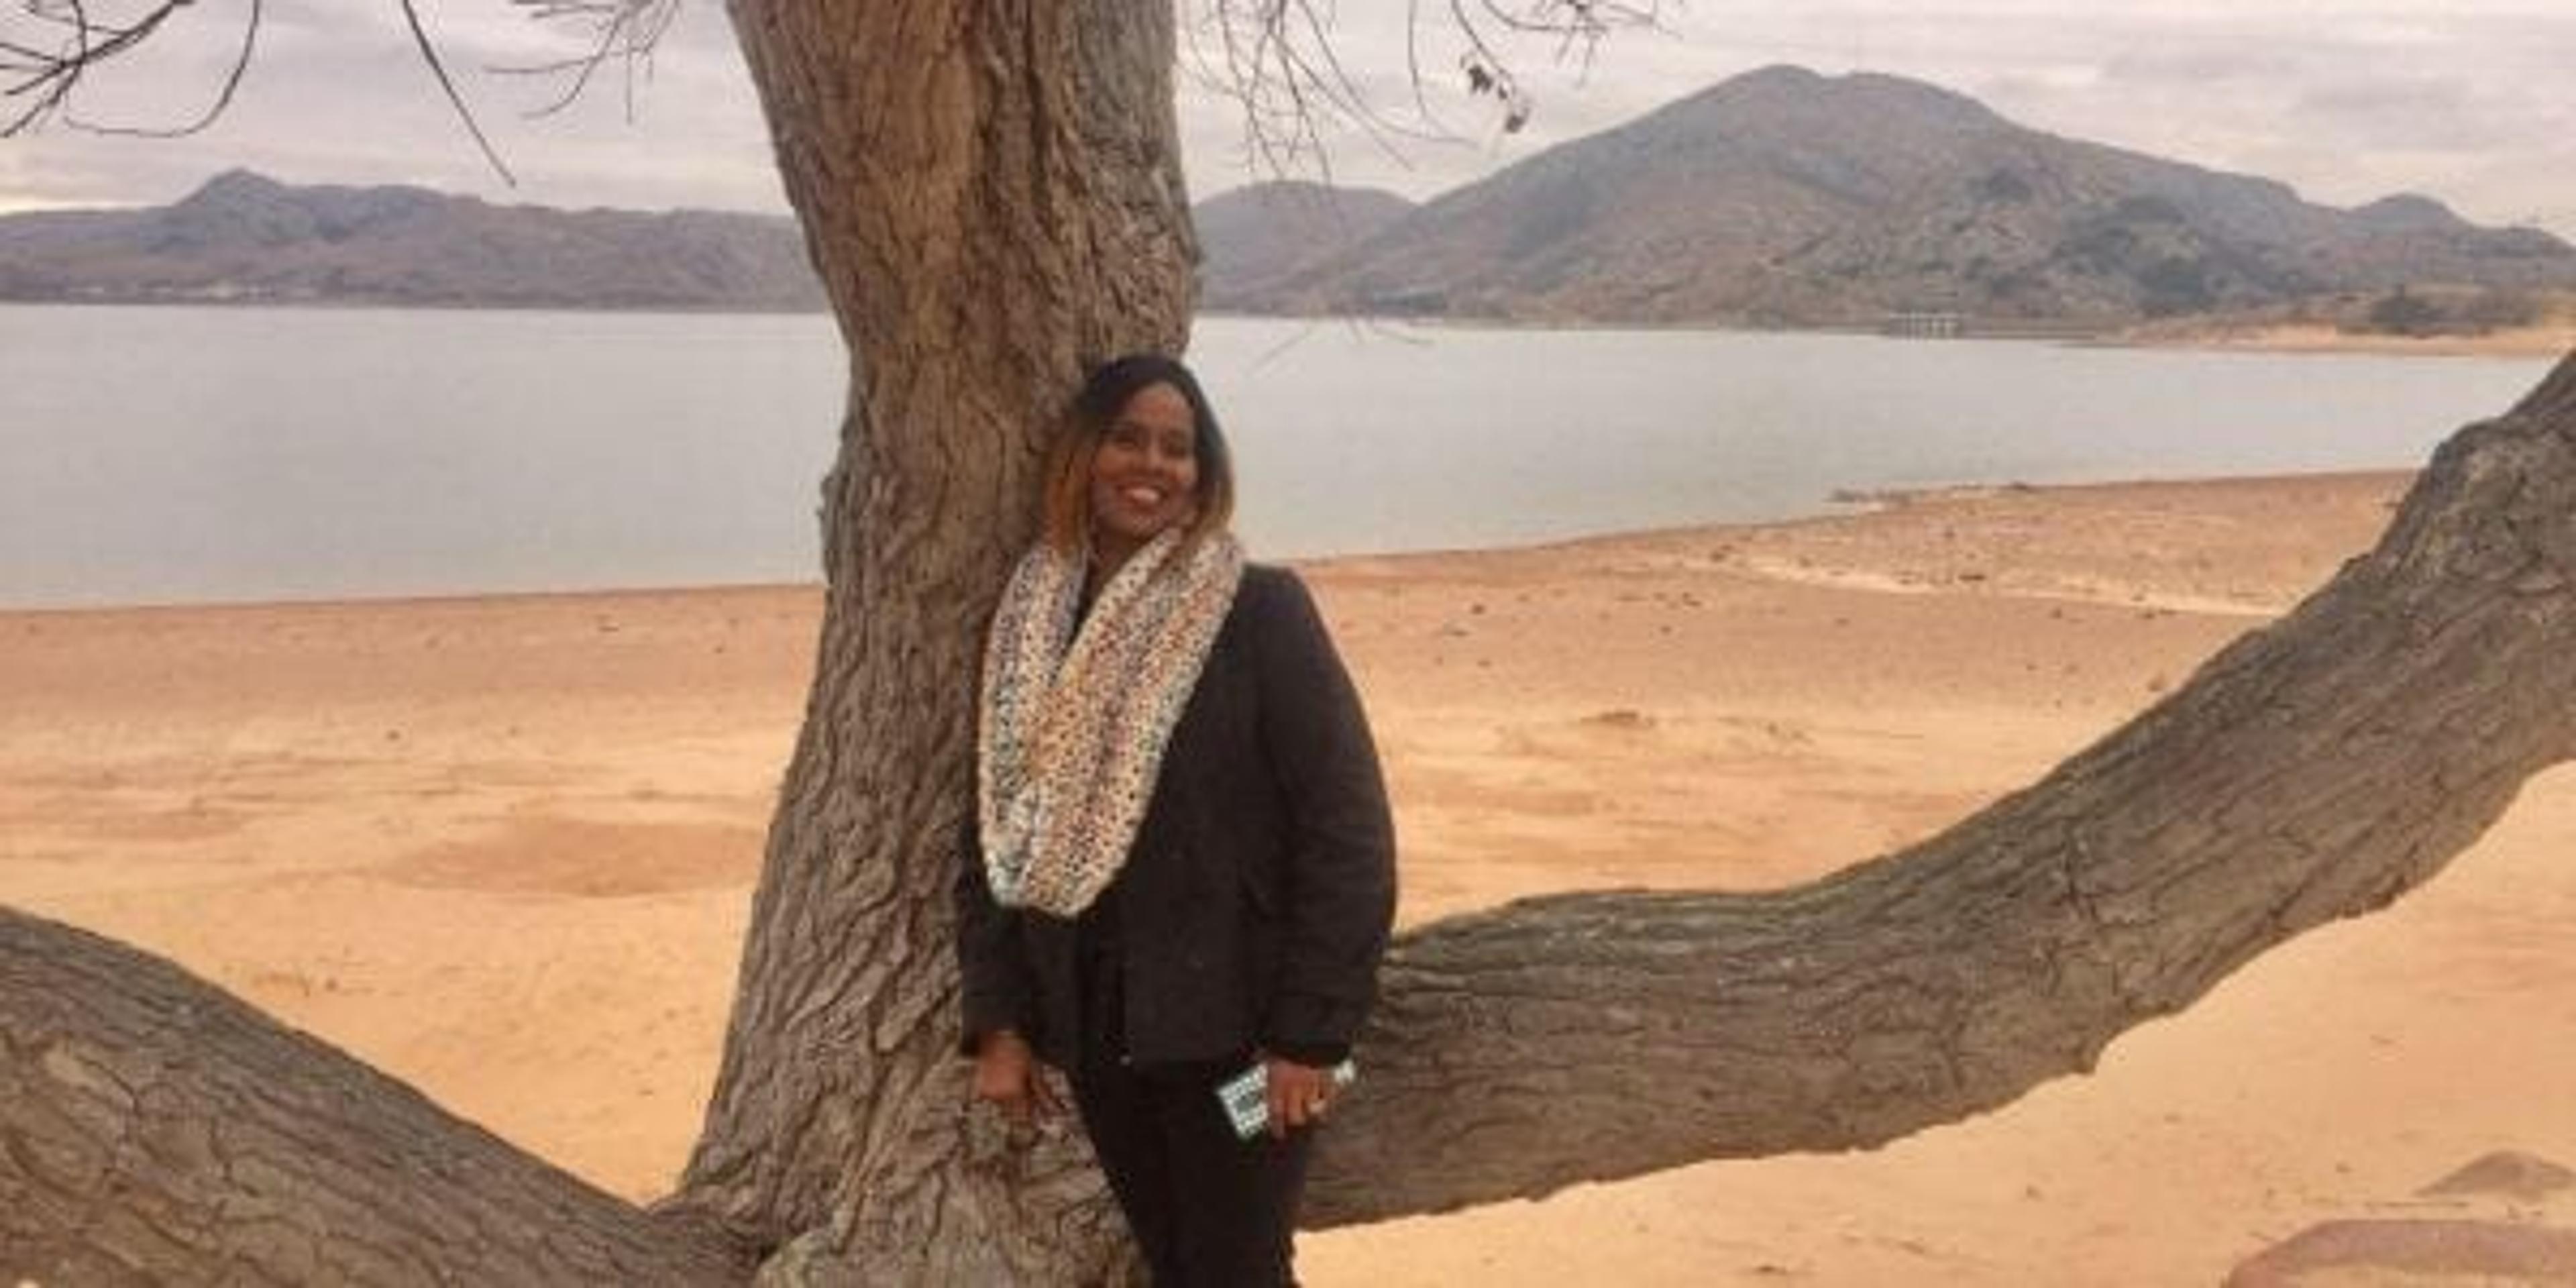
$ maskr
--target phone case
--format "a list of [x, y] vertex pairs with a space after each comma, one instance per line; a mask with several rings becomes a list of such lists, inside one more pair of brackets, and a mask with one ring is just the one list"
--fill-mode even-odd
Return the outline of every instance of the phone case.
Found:
[[[1217, 1086], [1216, 1096], [1239, 1138], [1249, 1140], [1268, 1128], [1267, 1072], [1265, 1063], [1257, 1063]], [[1350, 1086], [1356, 1077], [1355, 1062], [1346, 1058], [1329, 1071], [1336, 1088]]]

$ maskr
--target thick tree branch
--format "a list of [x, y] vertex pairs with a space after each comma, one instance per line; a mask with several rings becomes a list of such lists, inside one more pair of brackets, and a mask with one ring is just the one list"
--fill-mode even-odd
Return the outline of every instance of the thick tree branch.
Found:
[[2001, 1106], [2044, 1080], [2089, 1069], [2111, 1037], [2189, 1004], [2236, 967], [2304, 929], [2385, 906], [2479, 838], [2529, 776], [2576, 753], [2576, 355], [2506, 417], [2468, 428], [2439, 451], [2380, 544], [2287, 617], [2225, 649], [2171, 697], [2027, 789], [1914, 848], [1800, 888], [1752, 895], [1604, 893], [1537, 899], [1431, 926], [1402, 940], [1390, 964], [1364, 1092], [1348, 1097], [1318, 1161], [1307, 1212], [1318, 1226], [1438, 1210], [1706, 1160], [1872, 1145]]
[[167, 962], [75, 929], [0, 908], [0, 1281], [53, 1283], [728, 1284], [747, 1279], [750, 1267], [712, 1229], [650, 1216], [446, 1113], [412, 1089], [274, 1021]]

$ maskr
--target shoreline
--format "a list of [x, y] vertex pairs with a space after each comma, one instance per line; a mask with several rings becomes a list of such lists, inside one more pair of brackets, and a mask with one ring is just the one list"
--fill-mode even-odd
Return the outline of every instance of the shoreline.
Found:
[[0, 618], [20, 617], [39, 618], [108, 614], [146, 616], [173, 616], [204, 613], [256, 613], [289, 610], [392, 610], [465, 606], [530, 601], [632, 600], [645, 598], [822, 592], [826, 583], [815, 581], [708, 582], [677, 584], [437, 592], [397, 592], [375, 595], [153, 601], [126, 603], [24, 606], [0, 604]]
[[2134, 347], [2281, 354], [2355, 355], [2438, 358], [2557, 358], [2576, 352], [2576, 322], [2497, 330], [2483, 335], [2410, 336], [2346, 332], [2324, 324], [2203, 324], [2177, 326], [2171, 334], [2143, 334], [2130, 341]]
[[[1942, 483], [1877, 489], [1837, 489], [1816, 501], [1813, 511], [1760, 520], [1651, 525], [1491, 546], [1426, 548], [1265, 557], [1261, 560], [1305, 569], [1350, 563], [1513, 555], [1620, 542], [1708, 536], [1826, 522], [1926, 504], [2016, 494], [2074, 494], [2146, 487], [2207, 489], [2346, 482], [2379, 483], [2413, 478], [2414, 469], [2341, 469], [2302, 472], [2035, 482], [2016, 480]], [[819, 577], [812, 580], [677, 583], [330, 595], [47, 605], [0, 603], [0, 618], [66, 618], [97, 614], [150, 615], [297, 610], [432, 608], [527, 601], [609, 601], [656, 597], [820, 593], [827, 587]]]
[[1199, 318], [1230, 321], [1501, 332], [1704, 333], [1759, 337], [1838, 336], [1934, 343], [1976, 341], [2175, 351], [2215, 350], [2286, 354], [2333, 354], [2434, 358], [2556, 358], [2576, 350], [2576, 320], [2502, 329], [2483, 334], [2448, 334], [2422, 337], [2346, 331], [2328, 324], [2229, 321], [2215, 317], [2093, 325], [2035, 321], [2016, 327], [1999, 320], [1992, 330], [1969, 329], [1945, 336], [1905, 336], [1862, 322], [1838, 325], [1765, 326], [1704, 320], [1663, 323], [1644, 321], [1522, 321], [1501, 318], [1231, 313], [1201, 312]]
[[[1801, 326], [1766, 326], [1709, 319], [1662, 322], [1639, 320], [1519, 320], [1500, 318], [1391, 315], [1309, 315], [1201, 311], [1197, 320], [1433, 330], [1612, 333], [1705, 333], [1768, 337], [1819, 335], [1926, 341], [1985, 341], [2160, 350], [2207, 350], [2442, 358], [2550, 358], [2576, 351], [2576, 322], [2560, 322], [2471, 334], [2416, 336], [2346, 331], [2327, 324], [2238, 322], [2215, 318], [2094, 324], [2038, 320], [2017, 323], [1997, 318], [1991, 325], [1944, 336], [1908, 336], [1863, 322]], [[819, 305], [758, 308], [716, 305], [637, 307], [548, 302], [518, 304], [344, 299], [287, 300], [146, 298], [46, 299], [0, 297], [0, 308], [127, 310], [161, 308], [178, 310], [348, 312], [597, 316], [608, 315], [830, 319], [829, 309]]]

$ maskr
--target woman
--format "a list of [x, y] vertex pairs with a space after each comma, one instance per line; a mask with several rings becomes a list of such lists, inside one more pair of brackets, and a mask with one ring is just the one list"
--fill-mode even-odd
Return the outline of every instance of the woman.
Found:
[[[1100, 367], [1077, 396], [1046, 468], [1043, 538], [1018, 565], [991, 628], [980, 698], [978, 834], [957, 879], [965, 1033], [976, 1095], [1018, 1118], [1056, 1109], [1035, 1062], [1066, 1071], [1083, 1123], [1159, 1286], [1173, 1288], [1290, 1284], [1291, 1234], [1312, 1132], [1337, 1091], [1330, 1069], [1346, 1057], [1369, 1007], [1394, 905], [1392, 831], [1376, 756], [1356, 695], [1303, 585], [1287, 570], [1248, 564], [1227, 528], [1234, 489], [1226, 444], [1196, 378], [1172, 358], [1137, 354]], [[1242, 1139], [1218, 1099], [1218, 1085], [1256, 1065], [1266, 1074], [1268, 1132]]]

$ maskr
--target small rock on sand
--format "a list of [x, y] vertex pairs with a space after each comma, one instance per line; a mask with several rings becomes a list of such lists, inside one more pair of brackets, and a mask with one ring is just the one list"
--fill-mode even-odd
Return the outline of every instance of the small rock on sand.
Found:
[[1653, 729], [1657, 723], [1652, 716], [1632, 708], [1617, 708], [1599, 711], [1582, 718], [1581, 724], [1594, 728], [1634, 732], [1643, 732]]

